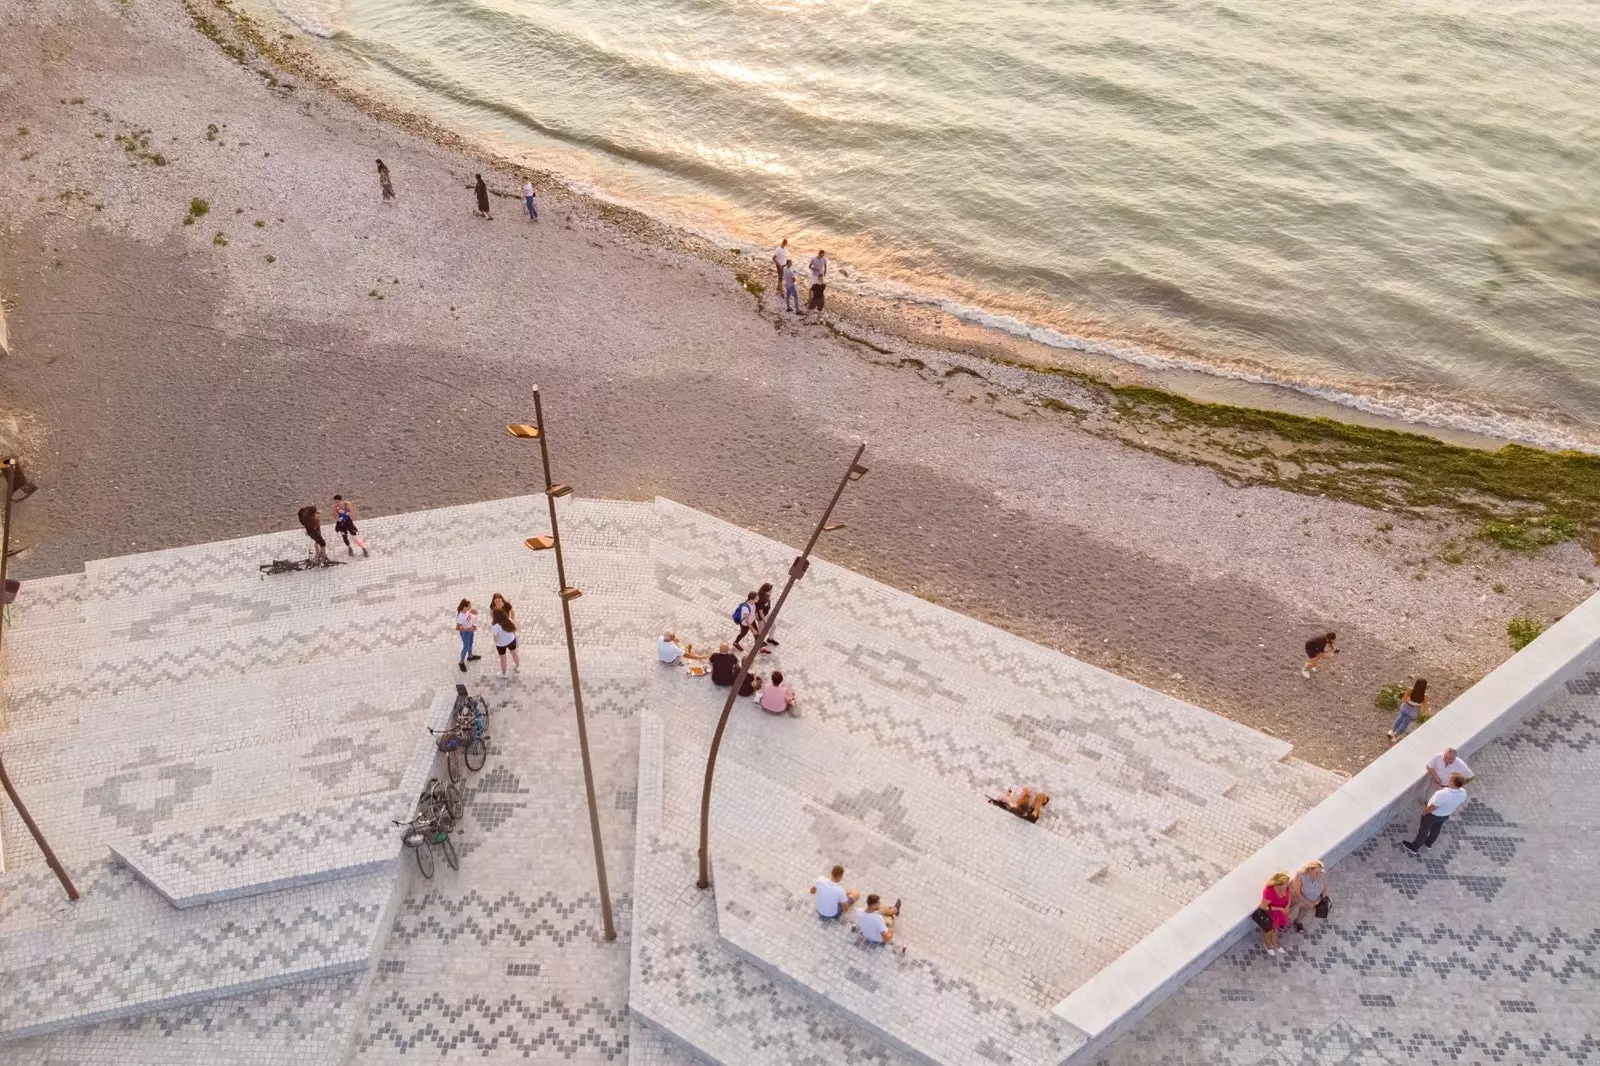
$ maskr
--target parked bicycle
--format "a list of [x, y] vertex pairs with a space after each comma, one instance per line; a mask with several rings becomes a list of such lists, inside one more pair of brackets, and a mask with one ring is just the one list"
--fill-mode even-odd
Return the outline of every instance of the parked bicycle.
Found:
[[448, 729], [440, 731], [429, 730], [437, 739], [438, 750], [445, 755], [447, 772], [451, 782], [462, 780], [467, 769], [477, 773], [486, 764], [487, 751], [489, 706], [482, 696], [469, 696], [465, 685], [457, 684], [457, 694], [453, 716], [453, 723]]
[[418, 805], [418, 814], [433, 817], [442, 811], [453, 821], [460, 821], [464, 815], [464, 803], [460, 789], [453, 783], [445, 783], [436, 777], [431, 779], [419, 798]]
[[263, 576], [343, 565], [343, 561], [312, 556], [307, 558], [298, 560], [274, 560], [268, 563], [260, 564], [259, 569]]
[[437, 810], [431, 815], [419, 811], [410, 822], [394, 821], [396, 826], [404, 826], [402, 841], [406, 847], [412, 851], [419, 869], [425, 879], [432, 879], [435, 869], [434, 849], [443, 850], [447, 864], [454, 870], [459, 870], [459, 858], [451, 838], [454, 822], [447, 811]]

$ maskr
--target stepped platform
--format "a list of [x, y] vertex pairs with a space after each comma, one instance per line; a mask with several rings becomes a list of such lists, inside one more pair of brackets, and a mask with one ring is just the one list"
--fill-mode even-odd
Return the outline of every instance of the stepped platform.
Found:
[[[782, 668], [801, 695], [800, 717], [774, 717], [740, 701], [724, 740], [712, 803], [712, 889], [694, 888], [702, 764], [725, 690], [654, 661], [653, 638], [668, 628], [705, 650], [734, 635], [729, 613], [751, 587], [783, 578], [794, 550], [676, 504], [565, 500], [562, 523], [568, 559], [585, 594], [574, 606], [590, 720], [640, 719], [637, 793], [616, 799], [636, 809], [631, 908], [618, 907], [628, 945], [629, 1056], [635, 1063], [989, 1063], [1054, 1066], [1081, 1053], [1088, 1037], [1051, 1010], [1335, 788], [1341, 779], [1293, 759], [1287, 744], [818, 560], [791, 598], [763, 673]], [[460, 679], [495, 702], [497, 686], [516, 685], [512, 707], [565, 705], [566, 663], [551, 554], [525, 551], [523, 538], [547, 532], [544, 498], [528, 497], [362, 521], [374, 554], [325, 571], [262, 578], [257, 564], [305, 552], [300, 533], [281, 533], [90, 563], [82, 574], [27, 582], [4, 653], [5, 748], [12, 775], [85, 893], [68, 905], [13, 812], [0, 806], [0, 1039], [32, 1062], [119, 1062], [114, 1025], [150, 1042], [172, 1016], [250, 1018], [336, 988], [306, 1022], [318, 1045], [281, 1043], [257, 1056], [240, 1028], [223, 1026], [188, 1049], [198, 1061], [339, 1062], [414, 870], [390, 821], [405, 816], [438, 760], [425, 726], [444, 722]], [[496, 590], [520, 604], [521, 676], [500, 682], [492, 649], [466, 676], [457, 671], [454, 603], [465, 594], [483, 607]], [[894, 949], [864, 946], [850, 921], [818, 922], [807, 889], [836, 862], [852, 888], [906, 901]], [[1017, 784], [1046, 789], [1054, 800], [1035, 826], [984, 802]], [[473, 869], [507, 871], [500, 841], [463, 839], [459, 890], [478, 891]], [[542, 768], [505, 763], [495, 786], [526, 792]], [[500, 816], [491, 790], [468, 800], [485, 834]]]
[[[825, 563], [816, 561], [785, 607], [775, 651], [757, 669], [781, 669], [800, 695], [800, 717], [766, 715], [751, 700], [738, 701], [722, 744], [712, 801], [712, 891], [693, 888], [703, 761], [725, 691], [673, 667], [657, 670], [642, 731], [631, 1008], [673, 1044], [720, 1063], [891, 1061], [1051, 1066], [1071, 1060], [1088, 1039], [1052, 1012], [1054, 1006], [1338, 786], [1342, 778], [1293, 759], [1288, 744]], [[781, 581], [794, 550], [668, 502], [657, 502], [657, 625], [705, 647], [731, 635], [730, 608], [762, 580]], [[850, 920], [819, 922], [807, 889], [836, 862], [845, 866], [847, 887], [906, 902], [893, 948], [867, 946]], [[1046, 789], [1053, 801], [1039, 824], [1028, 824], [984, 801], [1018, 784]]]

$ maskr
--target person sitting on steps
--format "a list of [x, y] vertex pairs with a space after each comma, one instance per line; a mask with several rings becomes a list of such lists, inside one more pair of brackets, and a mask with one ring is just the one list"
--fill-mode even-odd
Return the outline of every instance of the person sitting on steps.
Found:
[[894, 905], [887, 907], [880, 907], [880, 896], [874, 893], [867, 896], [864, 911], [857, 917], [857, 928], [864, 941], [871, 944], [888, 945], [893, 941], [895, 934], [894, 921], [901, 909], [901, 900], [897, 899]]

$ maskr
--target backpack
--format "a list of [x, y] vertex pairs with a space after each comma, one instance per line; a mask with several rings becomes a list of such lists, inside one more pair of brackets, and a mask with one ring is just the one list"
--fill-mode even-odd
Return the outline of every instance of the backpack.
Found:
[[747, 600], [740, 603], [733, 613], [732, 620], [737, 624], [741, 626], [747, 625], [753, 611], [753, 607]]

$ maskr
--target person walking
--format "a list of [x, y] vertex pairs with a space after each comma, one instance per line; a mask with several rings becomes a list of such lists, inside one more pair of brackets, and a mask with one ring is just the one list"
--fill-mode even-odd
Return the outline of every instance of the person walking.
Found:
[[297, 516], [307, 535], [312, 541], [314, 545], [314, 559], [325, 564], [328, 560], [325, 540], [321, 532], [321, 522], [319, 510], [313, 505], [308, 505], [299, 509]]
[[784, 305], [786, 311], [791, 311], [797, 315], [802, 313], [802, 307], [798, 296], [796, 279], [792, 263], [785, 262], [779, 272], [780, 283], [784, 294]]
[[491, 631], [495, 642], [501, 678], [507, 678], [506, 657], [509, 653], [516, 672], [520, 673], [520, 659], [518, 654], [517, 627], [508, 610], [491, 612]]
[[335, 528], [342, 538], [349, 554], [353, 555], [352, 539], [355, 546], [360, 548], [364, 557], [369, 555], [368, 549], [360, 537], [358, 529], [354, 521], [352, 506], [341, 495], [335, 494], [333, 498], [336, 521]]
[[539, 218], [535, 190], [531, 180], [525, 180], [522, 190], [522, 194], [527, 212], [531, 221], [537, 222]]
[[774, 264], [777, 272], [780, 288], [785, 284], [785, 267], [790, 266], [790, 255], [787, 239], [783, 239], [778, 247], [774, 250], [771, 260]]
[[[757, 592], [757, 597], [754, 605], [755, 609], [755, 625], [758, 631], [765, 624], [767, 617], [771, 612], [772, 606], [771, 598], [773, 590], [773, 584], [769, 582], [763, 584]], [[772, 638], [772, 630], [768, 628], [764, 649], [779, 646], [779, 642]]]
[[492, 220], [487, 186], [481, 174], [476, 174], [474, 190], [476, 201], [476, 208], [478, 216], [483, 219]]
[[1318, 667], [1330, 656], [1338, 653], [1335, 647], [1336, 633], [1331, 631], [1306, 641], [1305, 649], [1308, 660], [1302, 670], [1302, 676], [1309, 679]]
[[381, 159], [377, 159], [376, 164], [382, 197], [382, 201], [387, 204], [392, 204], [395, 200], [395, 194], [392, 183], [389, 169]]
[[1435, 792], [1429, 800], [1420, 819], [1418, 830], [1414, 840], [1401, 842], [1401, 846], [1414, 855], [1418, 855], [1421, 848], [1432, 849], [1446, 821], [1467, 802], [1468, 797], [1464, 787], [1466, 780], [1460, 773], [1452, 774], [1446, 787]]
[[1401, 700], [1395, 720], [1386, 737], [1396, 743], [1427, 708], [1427, 680], [1420, 678], [1414, 681]]
[[1291, 878], [1288, 873], [1280, 871], [1272, 876], [1263, 889], [1260, 908], [1257, 913], [1266, 911], [1266, 919], [1264, 923], [1258, 918], [1257, 923], [1262, 931], [1264, 948], [1270, 956], [1284, 953], [1278, 942], [1279, 931], [1288, 925], [1291, 900]]
[[757, 591], [752, 591], [747, 594], [747, 598], [737, 606], [732, 615], [732, 619], [739, 627], [738, 633], [732, 645], [733, 649], [742, 651], [742, 641], [756, 626], [756, 603], [758, 596]]
[[467, 672], [467, 662], [480, 660], [482, 656], [472, 653], [478, 613], [469, 599], [463, 598], [458, 605], [456, 620], [456, 629], [460, 637], [462, 647], [458, 665], [461, 672]]
[[811, 279], [810, 300], [807, 306], [808, 310], [823, 311], [825, 303], [825, 290], [828, 267], [825, 250], [820, 250], [809, 264]]
[[1321, 860], [1311, 860], [1301, 867], [1291, 881], [1291, 906], [1288, 919], [1297, 932], [1304, 932], [1303, 918], [1312, 913], [1320, 919], [1326, 919], [1331, 906], [1331, 900], [1327, 892], [1327, 877], [1324, 865]]

